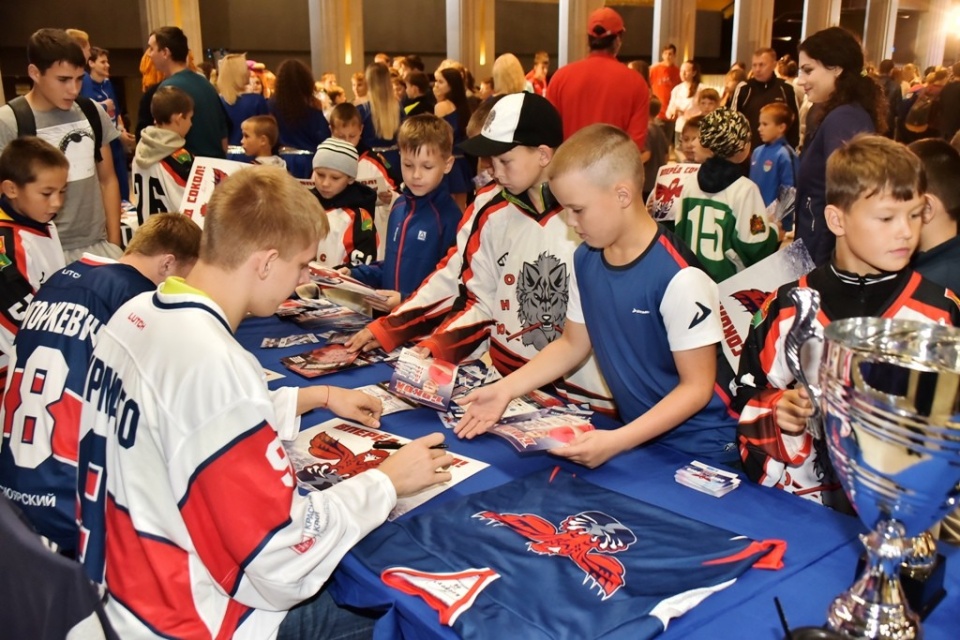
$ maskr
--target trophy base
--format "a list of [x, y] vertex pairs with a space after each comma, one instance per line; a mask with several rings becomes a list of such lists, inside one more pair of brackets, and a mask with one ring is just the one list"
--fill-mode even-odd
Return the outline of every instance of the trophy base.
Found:
[[[911, 610], [923, 620], [931, 613], [946, 595], [944, 587], [946, 559], [943, 555], [938, 553], [927, 577], [912, 577], [905, 569], [900, 572], [900, 582]], [[860, 556], [855, 576], [861, 576], [866, 565], [866, 554]]]

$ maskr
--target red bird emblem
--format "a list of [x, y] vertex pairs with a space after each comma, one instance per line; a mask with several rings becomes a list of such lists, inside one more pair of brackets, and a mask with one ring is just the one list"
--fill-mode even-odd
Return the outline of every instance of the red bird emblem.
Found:
[[590, 582], [589, 588], [597, 588], [602, 600], [606, 600], [617, 592], [625, 583], [625, 568], [619, 560], [608, 555], [625, 551], [637, 540], [636, 535], [628, 527], [609, 515], [596, 511], [586, 511], [565, 518], [558, 528], [540, 516], [532, 514], [502, 514], [490, 511], [482, 511], [472, 516], [494, 526], [505, 526], [529, 540], [527, 550], [542, 555], [566, 557], [578, 566], [587, 575], [583, 583]]
[[760, 309], [769, 294], [770, 293], [755, 288], [733, 292], [732, 297], [742, 304], [746, 311], [752, 316]]
[[372, 468], [376, 468], [389, 455], [389, 451], [372, 449], [360, 455], [356, 455], [353, 451], [328, 434], [324, 432], [313, 437], [310, 442], [309, 453], [323, 462], [313, 464], [303, 468], [297, 475], [300, 480], [314, 486], [323, 489]]

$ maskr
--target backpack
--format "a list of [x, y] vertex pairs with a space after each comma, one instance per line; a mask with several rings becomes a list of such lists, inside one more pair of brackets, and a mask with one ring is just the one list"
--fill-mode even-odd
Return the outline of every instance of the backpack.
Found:
[[904, 127], [909, 131], [915, 133], [924, 133], [930, 128], [934, 126], [935, 121], [939, 114], [939, 91], [933, 91], [930, 86], [920, 91], [913, 104], [910, 108], [904, 121]]
[[[101, 149], [103, 142], [103, 129], [99, 113], [100, 108], [92, 99], [78, 96], [75, 101], [91, 125], [94, 134], [95, 148], [94, 156], [97, 163], [102, 161]], [[27, 101], [23, 96], [19, 96], [8, 103], [14, 115], [17, 127], [17, 136], [33, 136], [37, 134], [35, 117], [32, 109]]]

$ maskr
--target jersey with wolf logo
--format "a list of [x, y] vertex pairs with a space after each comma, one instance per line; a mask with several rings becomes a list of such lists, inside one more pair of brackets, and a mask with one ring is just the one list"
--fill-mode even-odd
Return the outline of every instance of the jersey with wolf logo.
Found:
[[[821, 307], [816, 320], [821, 330], [833, 321], [849, 317], [869, 316], [939, 322], [956, 326], [960, 318], [960, 302], [953, 293], [909, 269], [856, 283], [834, 271], [831, 265], [825, 265], [794, 282], [783, 285], [767, 299], [756, 315], [745, 342], [739, 365], [735, 406], [741, 409], [738, 437], [740, 453], [748, 478], [766, 486], [773, 486], [810, 500], [843, 510], [849, 507], [827, 456], [824, 443], [805, 432], [794, 435], [781, 431], [776, 418], [776, 406], [786, 390], [794, 386], [795, 381], [787, 366], [784, 351], [785, 336], [794, 322], [795, 309], [787, 294], [794, 287], [811, 287], [821, 293]], [[815, 383], [823, 344], [812, 340], [802, 351], [803, 366], [809, 380]]]
[[463, 638], [652, 638], [663, 631], [670, 619], [682, 614], [710, 595], [731, 585], [750, 567], [777, 568], [785, 545], [776, 541], [758, 542], [607, 490], [563, 472], [552, 478], [548, 469], [408, 518], [389, 522], [369, 535], [357, 548], [356, 557], [389, 586], [424, 599]]
[[[544, 185], [543, 190], [546, 209], [541, 215], [537, 213], [526, 195], [514, 196], [503, 190], [477, 213], [464, 255], [461, 291], [452, 311], [432, 334], [420, 343], [436, 357], [453, 362], [476, 358], [488, 338], [491, 361], [504, 376], [521, 367], [561, 334], [565, 320], [574, 251], [581, 242], [561, 217], [562, 208]], [[594, 409], [608, 411], [613, 407], [609, 391], [592, 356], [557, 384], [559, 392], [573, 400], [590, 403]]]
[[[580, 242], [559, 217], [560, 207], [552, 203], [552, 195], [544, 187], [550, 206], [543, 215], [537, 216], [527, 200], [510, 196], [494, 182], [482, 189], [462, 220], [456, 244], [419, 289], [389, 315], [367, 326], [385, 349], [391, 350], [408, 341], [435, 332], [420, 344], [429, 347], [436, 357], [460, 362], [486, 347], [488, 338], [494, 366], [504, 375], [520, 367], [539, 351], [537, 344], [545, 345], [559, 335], [565, 318], [573, 251]], [[594, 409], [610, 411], [610, 394], [592, 358], [558, 384], [558, 391], [571, 399], [590, 402]]]

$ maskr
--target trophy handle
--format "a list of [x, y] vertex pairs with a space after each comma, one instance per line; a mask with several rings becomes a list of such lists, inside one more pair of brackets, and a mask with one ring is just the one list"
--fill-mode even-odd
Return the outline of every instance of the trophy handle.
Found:
[[816, 385], [810, 383], [802, 366], [800, 354], [802, 346], [810, 340], [823, 341], [822, 333], [816, 325], [816, 318], [820, 308], [820, 293], [812, 288], [796, 287], [789, 291], [789, 296], [796, 310], [793, 324], [785, 337], [785, 357], [788, 368], [793, 376], [806, 390], [813, 405], [814, 414], [807, 422], [807, 429], [815, 439], [821, 439], [823, 434], [823, 415], [821, 407], [821, 389]]

